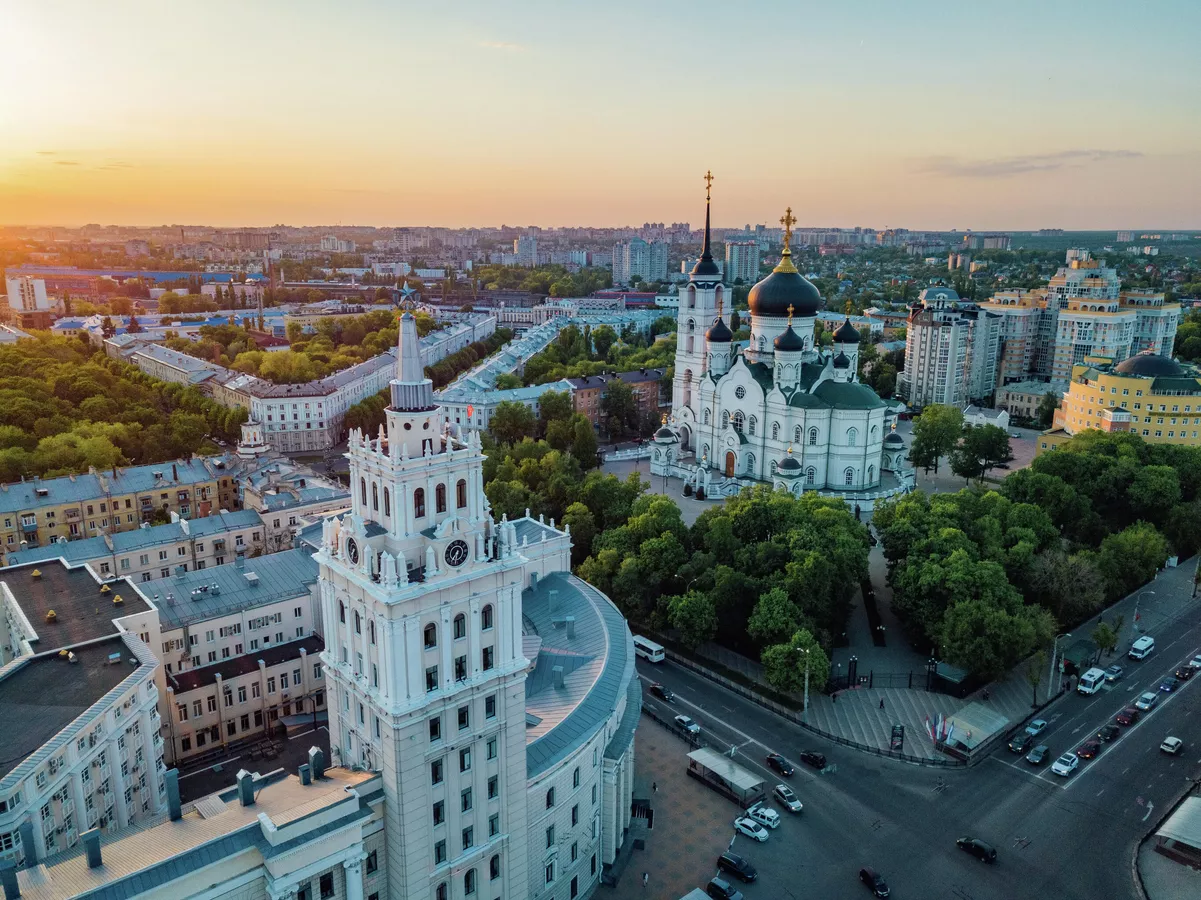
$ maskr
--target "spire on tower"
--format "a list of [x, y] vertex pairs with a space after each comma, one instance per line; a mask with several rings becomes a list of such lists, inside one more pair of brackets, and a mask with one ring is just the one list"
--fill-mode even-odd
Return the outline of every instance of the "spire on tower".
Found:
[[391, 408], [395, 410], [416, 411], [431, 409], [434, 405], [432, 381], [425, 377], [422, 365], [415, 318], [407, 310], [399, 319], [398, 352], [396, 378], [391, 381]]
[[713, 259], [711, 249], [711, 219], [710, 214], [711, 184], [714, 179], [709, 170], [704, 177], [706, 184], [706, 214], [702, 253], [691, 273], [692, 276], [705, 277], [717, 276], [719, 274], [717, 266]]

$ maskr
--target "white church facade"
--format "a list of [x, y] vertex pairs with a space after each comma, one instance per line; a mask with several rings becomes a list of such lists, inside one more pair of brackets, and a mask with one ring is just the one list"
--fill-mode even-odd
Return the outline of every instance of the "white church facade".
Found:
[[681, 474], [711, 495], [735, 493], [749, 483], [767, 482], [799, 495], [805, 489], [870, 501], [903, 490], [908, 482], [907, 453], [884, 401], [857, 378], [860, 335], [848, 320], [835, 330], [832, 349], [816, 345], [813, 328], [824, 303], [816, 287], [799, 273], [791, 259], [791, 209], [784, 218], [785, 238], [781, 261], [770, 275], [756, 284], [749, 293], [750, 337], [746, 344], [736, 343], [728, 324], [731, 295], [711, 255], [708, 206], [703, 251], [680, 295], [672, 411], [669, 422], [655, 434], [650, 467], [654, 474]]

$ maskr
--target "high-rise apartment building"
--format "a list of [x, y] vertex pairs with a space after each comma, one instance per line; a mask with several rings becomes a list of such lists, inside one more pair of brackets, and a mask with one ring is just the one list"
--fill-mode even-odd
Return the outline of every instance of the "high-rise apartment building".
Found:
[[760, 250], [758, 241], [728, 241], [725, 245], [725, 259], [724, 276], [730, 284], [753, 284], [759, 280], [760, 260]]
[[538, 260], [538, 241], [535, 235], [525, 235], [513, 240], [513, 246], [518, 266], [529, 267], [536, 267]]
[[1000, 344], [1002, 319], [961, 298], [952, 288], [936, 287], [923, 290], [908, 319], [904, 370], [898, 380], [898, 390], [911, 406], [920, 407], [933, 404], [960, 405], [989, 396], [994, 389]]
[[658, 241], [649, 243], [639, 238], [633, 238], [626, 242], [620, 242], [614, 245], [612, 264], [614, 285], [629, 285], [637, 275], [644, 282], [666, 281], [667, 275], [668, 244]]

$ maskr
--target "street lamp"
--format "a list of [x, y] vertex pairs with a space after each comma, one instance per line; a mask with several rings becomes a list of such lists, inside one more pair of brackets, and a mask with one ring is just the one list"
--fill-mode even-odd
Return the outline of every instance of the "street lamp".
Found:
[[804, 692], [802, 720], [807, 722], [807, 711], [809, 695], [810, 654], [810, 648], [797, 647], [797, 652], [805, 654], [805, 673]]
[[1063, 633], [1056, 636], [1053, 643], [1053, 651], [1051, 659], [1051, 666], [1048, 679], [1048, 683], [1047, 700], [1050, 701], [1052, 696], [1052, 685], [1054, 681], [1056, 658], [1058, 650], [1058, 643], [1061, 638], [1071, 638], [1071, 633]]
[[1141, 597], [1145, 594], [1155, 595], [1155, 591], [1151, 590], [1140, 591], [1136, 599], [1136, 605], [1134, 611], [1134, 625], [1136, 632], [1143, 633], [1144, 630], [1140, 622], [1139, 605], [1141, 601]]

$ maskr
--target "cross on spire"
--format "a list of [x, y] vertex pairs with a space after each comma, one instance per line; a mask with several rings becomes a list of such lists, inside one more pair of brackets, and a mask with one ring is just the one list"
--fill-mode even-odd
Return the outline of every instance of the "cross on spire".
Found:
[[711, 199], [710, 192], [711, 184], [714, 179], [709, 169], [703, 179], [706, 181], [706, 198], [707, 202]]
[[781, 224], [784, 225], [784, 245], [786, 249], [790, 249], [791, 238], [792, 234], [792, 225], [796, 224], [797, 220], [792, 214], [791, 207], [787, 207], [785, 216], [780, 219]]
[[788, 315], [788, 326], [791, 327], [794, 310], [794, 306], [790, 303], [787, 309]]

